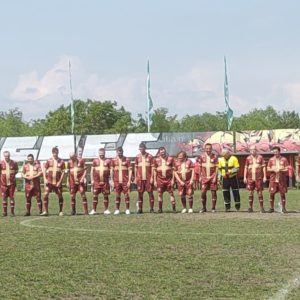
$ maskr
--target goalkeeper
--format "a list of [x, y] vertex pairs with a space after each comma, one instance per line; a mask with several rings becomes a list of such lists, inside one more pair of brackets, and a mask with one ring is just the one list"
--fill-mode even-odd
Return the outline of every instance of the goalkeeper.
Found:
[[232, 191], [233, 196], [235, 203], [235, 207], [238, 212], [240, 209], [240, 197], [238, 181], [237, 174], [239, 170], [239, 163], [237, 157], [231, 154], [230, 150], [224, 149], [222, 151], [222, 156], [219, 160], [218, 167], [219, 177], [223, 178], [222, 179], [222, 188], [225, 208], [225, 212], [229, 212], [231, 207], [231, 199], [230, 188]]

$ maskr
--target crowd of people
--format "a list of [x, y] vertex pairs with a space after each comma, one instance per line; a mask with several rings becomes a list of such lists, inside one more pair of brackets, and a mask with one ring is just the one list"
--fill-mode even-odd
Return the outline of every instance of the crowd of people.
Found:
[[[88, 200], [86, 194], [86, 185], [87, 169], [85, 161], [74, 152], [70, 153], [70, 158], [66, 164], [59, 156], [59, 150], [56, 146], [52, 148], [52, 156], [42, 165], [30, 153], [23, 167], [22, 174], [25, 182], [26, 216], [31, 216], [31, 208], [32, 198], [36, 197], [38, 209], [41, 216], [49, 216], [49, 195], [52, 191], [57, 195], [59, 207], [59, 216], [64, 216], [63, 181], [67, 173], [67, 186], [69, 190], [71, 202], [71, 215], [76, 215], [76, 194], [80, 193], [84, 214], [95, 215], [97, 211], [99, 194], [103, 196], [104, 210], [105, 215], [111, 214], [109, 207], [109, 195], [113, 189], [115, 196], [115, 206], [114, 215], [120, 215], [121, 196], [124, 195], [125, 207], [125, 214], [130, 215], [130, 195], [132, 183], [134, 183], [138, 194], [137, 209], [138, 214], [143, 213], [144, 193], [148, 193], [150, 213], [154, 213], [154, 207], [155, 201], [154, 190], [157, 191], [158, 213], [163, 213], [163, 197], [165, 192], [169, 194], [172, 211], [177, 212], [174, 191], [175, 185], [182, 204], [181, 213], [193, 213], [195, 183], [199, 184], [202, 207], [199, 212], [203, 213], [207, 212], [207, 192], [210, 191], [211, 197], [211, 213], [216, 212], [218, 185], [222, 187], [225, 212], [229, 212], [231, 208], [231, 194], [233, 197], [236, 211], [240, 211], [241, 203], [237, 173], [238, 174], [240, 167], [238, 159], [228, 150], [224, 149], [219, 158], [212, 152], [212, 145], [208, 143], [204, 145], [204, 151], [194, 162], [188, 158], [186, 151], [180, 151], [176, 157], [169, 156], [164, 147], [159, 148], [158, 154], [154, 157], [146, 151], [146, 146], [143, 142], [139, 146], [139, 153], [135, 158], [133, 168], [129, 158], [124, 156], [122, 147], [117, 147], [115, 159], [106, 159], [105, 148], [99, 148], [98, 157], [93, 160], [90, 172], [92, 199], [92, 209], [88, 211]], [[254, 144], [250, 149], [250, 154], [247, 158], [244, 170], [244, 182], [249, 193], [249, 200], [248, 213], [253, 212], [254, 193], [257, 192], [261, 213], [273, 213], [275, 194], [279, 193], [283, 213], [287, 213], [286, 204], [288, 162], [286, 158], [281, 155], [279, 147], [273, 147], [274, 156], [270, 158], [267, 164], [262, 156], [258, 154]], [[9, 201], [11, 217], [15, 215], [15, 201], [16, 175], [18, 171], [18, 164], [11, 159], [9, 151], [3, 151], [4, 158], [0, 163], [0, 178], [2, 197], [3, 216], [8, 216], [8, 203]], [[264, 207], [263, 186], [267, 179], [267, 171], [270, 175], [269, 184], [270, 207], [267, 212]], [[300, 176], [300, 157], [296, 164], [296, 181]], [[41, 177], [44, 181], [44, 193], [42, 202], [41, 183]]]

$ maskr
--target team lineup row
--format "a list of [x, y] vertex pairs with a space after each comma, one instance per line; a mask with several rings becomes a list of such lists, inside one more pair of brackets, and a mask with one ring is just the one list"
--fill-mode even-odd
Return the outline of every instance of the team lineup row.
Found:
[[[124, 156], [122, 146], [117, 149], [116, 157], [112, 159], [106, 158], [104, 148], [99, 149], [97, 158], [93, 160], [90, 174], [93, 199], [92, 204], [92, 210], [88, 212], [88, 205], [85, 180], [87, 173], [85, 161], [74, 153], [70, 153], [70, 158], [66, 165], [64, 161], [58, 157], [59, 151], [57, 147], [52, 148], [52, 157], [46, 161], [42, 168], [41, 164], [35, 160], [33, 155], [29, 154], [23, 168], [22, 175], [25, 181], [26, 216], [31, 216], [31, 199], [36, 196], [39, 211], [41, 216], [48, 216], [49, 193], [53, 192], [57, 195], [59, 206], [59, 216], [63, 216], [63, 202], [62, 184], [66, 170], [67, 176], [67, 184], [71, 198], [71, 215], [76, 215], [76, 193], [80, 194], [85, 215], [96, 215], [99, 194], [103, 194], [104, 210], [105, 215], [110, 214], [109, 208], [109, 196], [112, 188], [115, 194], [115, 215], [120, 214], [121, 193], [124, 195], [126, 209], [125, 213], [130, 215], [130, 188], [132, 181], [136, 184], [138, 195], [138, 208], [137, 213], [143, 213], [143, 196], [146, 191], [149, 197], [150, 212], [154, 213], [154, 188], [158, 192], [158, 213], [163, 213], [163, 195], [166, 191], [169, 195], [172, 209], [176, 213], [176, 204], [174, 194], [174, 182], [176, 182], [178, 192], [182, 205], [182, 213], [193, 213], [194, 182], [199, 182], [200, 186], [202, 207], [199, 213], [205, 213], [207, 209], [207, 191], [211, 191], [211, 204], [212, 212], [216, 212], [218, 182], [222, 185], [223, 199], [226, 213], [231, 210], [231, 190], [233, 195], [236, 211], [240, 210], [240, 196], [237, 175], [240, 167], [237, 157], [227, 150], [223, 150], [220, 158], [212, 152], [212, 145], [208, 143], [204, 146], [205, 151], [197, 158], [195, 164], [188, 158], [185, 151], [179, 152], [176, 158], [169, 156], [164, 147], [159, 148], [158, 156], [154, 157], [146, 151], [146, 145], [142, 142], [139, 146], [140, 153], [135, 157], [134, 171], [128, 158]], [[257, 191], [261, 214], [265, 213], [263, 195], [263, 184], [267, 179], [267, 171], [270, 175], [269, 187], [270, 203], [269, 213], [274, 212], [275, 193], [279, 192], [282, 209], [282, 213], [286, 213], [286, 198], [287, 188], [286, 179], [288, 168], [288, 160], [281, 155], [279, 146], [273, 148], [274, 156], [270, 158], [266, 166], [262, 156], [258, 154], [254, 144], [250, 149], [250, 154], [247, 158], [244, 170], [244, 181], [249, 192], [249, 203], [248, 212], [253, 212], [254, 191]], [[15, 216], [15, 202], [14, 198], [18, 168], [17, 163], [10, 158], [10, 152], [4, 151], [4, 159], [0, 163], [0, 176], [3, 212], [3, 216], [7, 216], [9, 199], [11, 216]], [[45, 188], [42, 202], [40, 179], [43, 176]], [[300, 163], [299, 157], [296, 166], [296, 180], [299, 181]]]

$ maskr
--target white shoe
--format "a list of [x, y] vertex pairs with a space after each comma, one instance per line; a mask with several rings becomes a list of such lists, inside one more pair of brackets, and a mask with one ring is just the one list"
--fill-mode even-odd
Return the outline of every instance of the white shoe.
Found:
[[181, 213], [183, 213], [183, 214], [187, 212], [187, 209], [185, 208], [183, 209], [182, 209]]
[[216, 211], [216, 209], [212, 209], [212, 211], [210, 212], [215, 213]]
[[188, 213], [193, 213], [193, 209], [191, 208], [189, 208]]
[[96, 213], [97, 212], [93, 209], [92, 209], [89, 214], [90, 215], [95, 215]]
[[65, 215], [64, 214], [62, 211], [61, 211], [59, 214], [60, 217]]
[[128, 209], [126, 209], [125, 213], [126, 215], [130, 215], [130, 210]]
[[114, 212], [114, 215], [119, 215], [120, 213], [120, 212], [117, 208]]
[[108, 209], [104, 211], [104, 215], [108, 215], [111, 214], [111, 213]]
[[45, 211], [41, 213], [40, 216], [48, 216], [48, 213]]

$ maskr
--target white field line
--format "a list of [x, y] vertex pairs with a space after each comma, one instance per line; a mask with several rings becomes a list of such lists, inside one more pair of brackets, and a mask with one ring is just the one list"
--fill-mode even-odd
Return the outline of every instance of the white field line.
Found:
[[270, 296], [269, 300], [284, 300], [292, 290], [297, 289], [300, 285], [300, 275], [299, 275], [294, 278], [290, 279], [285, 285], [284, 287], [279, 290], [278, 291], [278, 292], [271, 297]]
[[[37, 218], [29, 219], [21, 221], [20, 225], [31, 228], [35, 228], [55, 230], [65, 231], [88, 232], [98, 232], [103, 233], [120, 234], [130, 234], [155, 235], [162, 236], [169, 235], [173, 235], [198, 236], [255, 236], [282, 236], [287, 234], [285, 233], [227, 233], [205, 232], [171, 232], [155, 231], [131, 230], [120, 230], [98, 229], [76, 228], [72, 227], [68, 227], [50, 226], [47, 225], [31, 224], [36, 221], [49, 220], [49, 217], [39, 217]], [[300, 232], [299, 234], [291, 234], [293, 235], [300, 236]]]

